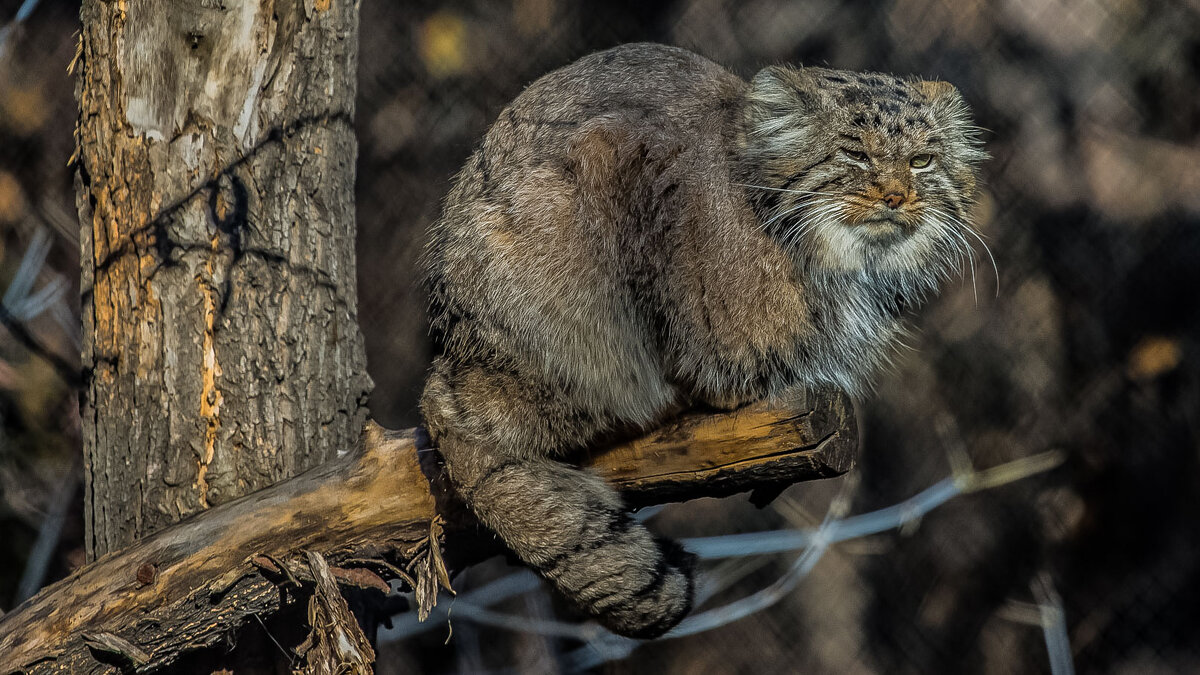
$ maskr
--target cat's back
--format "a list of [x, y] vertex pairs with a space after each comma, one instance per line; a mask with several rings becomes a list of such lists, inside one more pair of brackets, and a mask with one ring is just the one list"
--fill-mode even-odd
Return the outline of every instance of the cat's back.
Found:
[[621, 111], [634, 110], [672, 112], [685, 116], [738, 98], [746, 85], [744, 81], [721, 66], [702, 56], [680, 48], [650, 43], [637, 43], [623, 45], [589, 55], [541, 77], [523, 91], [508, 108], [516, 111], [531, 110], [572, 115], [578, 122], [587, 116], [617, 110]]
[[503, 161], [507, 169], [519, 170], [556, 161], [602, 126], [630, 140], [634, 137], [661, 144], [704, 148], [719, 154], [731, 140], [731, 122], [748, 86], [743, 80], [712, 61], [681, 48], [639, 42], [593, 53], [535, 80], [502, 111], [486, 135], [481, 150], [485, 161]]

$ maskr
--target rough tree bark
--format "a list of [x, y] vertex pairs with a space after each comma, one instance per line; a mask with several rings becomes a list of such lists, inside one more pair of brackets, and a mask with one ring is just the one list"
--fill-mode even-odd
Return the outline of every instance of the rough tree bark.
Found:
[[326, 461], [355, 442], [366, 416], [365, 399], [370, 387], [356, 309], [353, 184], [356, 143], [353, 131], [358, 9], [353, 0], [87, 1], [82, 10], [78, 176], [82, 234], [85, 399], [83, 406], [88, 557], [94, 559], [200, 510], [238, 497]]
[[[443, 559], [452, 571], [497, 551], [495, 538], [482, 533], [447, 485], [436, 451], [423, 445], [421, 432], [387, 432], [371, 424], [358, 450], [299, 476], [208, 511], [103, 558], [46, 589], [0, 621], [0, 672], [61, 673], [88, 672], [104, 661], [147, 673], [182, 664], [204, 646], [220, 644], [255, 617], [270, 617], [289, 604], [308, 603], [314, 636], [329, 635], [331, 626], [345, 627], [350, 621], [319, 616], [337, 584], [387, 591], [386, 579], [404, 579], [422, 610], [429, 608], [446, 577]], [[688, 414], [644, 437], [580, 459], [621, 491], [630, 504], [647, 504], [706, 496], [721, 496], [750, 489], [774, 490], [795, 482], [837, 475], [851, 468], [857, 441], [852, 408], [844, 395], [799, 393], [790, 399], [720, 415]], [[344, 635], [359, 634], [350, 625]], [[439, 541], [446, 534], [444, 556]]]

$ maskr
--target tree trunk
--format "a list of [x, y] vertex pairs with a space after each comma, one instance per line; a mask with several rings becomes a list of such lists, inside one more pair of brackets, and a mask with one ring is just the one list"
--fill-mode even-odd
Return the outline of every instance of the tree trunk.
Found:
[[354, 443], [362, 428], [370, 385], [357, 318], [353, 185], [356, 143], [353, 131], [358, 9], [353, 0], [179, 2], [86, 0], [82, 6], [78, 196], [82, 222], [85, 499], [88, 558], [94, 559], [198, 511], [251, 492], [328, 460]]

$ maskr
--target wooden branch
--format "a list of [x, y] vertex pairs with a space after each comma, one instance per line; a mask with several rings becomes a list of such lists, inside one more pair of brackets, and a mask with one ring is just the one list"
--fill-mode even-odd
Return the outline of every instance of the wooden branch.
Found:
[[[477, 526], [444, 485], [438, 453], [424, 443], [421, 429], [393, 432], [369, 423], [357, 448], [327, 465], [205, 512], [95, 561], [48, 588], [0, 619], [0, 672], [89, 672], [100, 662], [148, 673], [177, 662], [195, 650], [220, 643], [256, 617], [267, 617], [296, 602], [307, 600], [321, 580], [322, 558], [340, 584], [387, 590], [385, 579], [407, 579], [427, 604], [446, 581], [441, 541], [446, 534], [446, 554], [452, 568], [471, 563], [484, 553], [473, 534]], [[772, 405], [760, 404], [726, 414], [689, 413], [645, 436], [580, 460], [621, 490], [630, 504], [640, 505], [760, 489], [775, 490], [795, 482], [839, 475], [851, 468], [858, 438], [850, 401], [842, 394], [798, 394]]]

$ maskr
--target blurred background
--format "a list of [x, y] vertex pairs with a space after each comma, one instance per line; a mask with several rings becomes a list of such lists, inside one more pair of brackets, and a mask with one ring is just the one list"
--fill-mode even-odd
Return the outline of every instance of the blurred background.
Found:
[[[673, 505], [652, 515], [652, 528], [678, 538], [813, 527], [827, 516], [863, 513], [898, 503], [970, 464], [982, 469], [1056, 450], [1065, 459], [1052, 470], [956, 498], [899, 528], [812, 551], [734, 557], [704, 564], [716, 609], [785, 580], [774, 605], [741, 617], [718, 609], [712, 630], [644, 645], [609, 640], [567, 613], [527, 575], [497, 559], [461, 574], [459, 608], [420, 627], [403, 615], [380, 637], [379, 672], [558, 672], [581, 668], [610, 672], [1038, 673], [1065, 655], [1084, 673], [1200, 673], [1200, 176], [1200, 3], [1195, 0], [904, 0], [848, 3], [776, 0], [579, 3], [560, 0], [364, 2], [361, 7], [358, 192], [360, 311], [374, 381], [373, 413], [385, 426], [411, 426], [429, 352], [415, 264], [423, 231], [436, 216], [450, 179], [503, 105], [537, 76], [590, 52], [629, 41], [651, 40], [689, 47], [748, 77], [765, 64], [783, 62], [914, 74], [954, 82], [972, 104], [991, 156], [976, 222], [996, 262], [977, 246], [979, 265], [912, 317], [914, 335], [876, 391], [859, 404], [865, 442], [853, 477], [795, 486], [762, 510], [738, 497]], [[76, 106], [68, 66], [74, 53], [79, 5], [63, 0], [0, 0], [0, 288], [9, 328], [0, 330], [0, 608], [4, 609], [83, 562], [77, 395], [61, 374], [78, 368], [78, 242], [70, 158]]]

